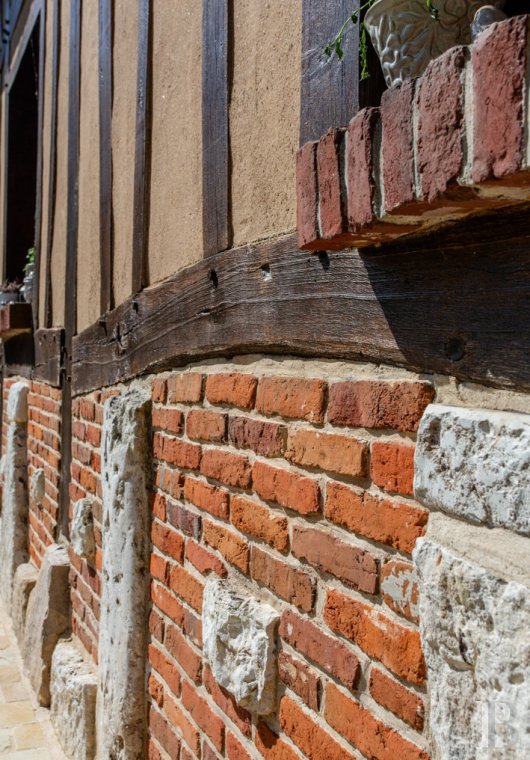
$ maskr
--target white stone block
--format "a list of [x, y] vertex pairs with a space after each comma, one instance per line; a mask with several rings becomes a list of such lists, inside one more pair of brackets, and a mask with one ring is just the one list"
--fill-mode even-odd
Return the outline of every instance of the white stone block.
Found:
[[50, 703], [50, 674], [53, 651], [59, 640], [70, 629], [69, 561], [67, 551], [63, 546], [51, 545], [46, 550], [36, 584], [30, 596], [27, 610], [22, 655], [26, 671], [39, 702], [43, 706], [48, 707]]
[[74, 503], [70, 537], [73, 551], [80, 557], [85, 559], [92, 564], [94, 560], [96, 547], [94, 528], [93, 505], [92, 499], [88, 498], [83, 498]]
[[28, 417], [27, 398], [29, 390], [29, 386], [22, 382], [15, 382], [10, 388], [7, 409], [7, 417], [9, 421], [18, 424], [23, 424], [27, 423]]
[[216, 681], [233, 695], [238, 704], [254, 713], [266, 715], [275, 711], [277, 696], [277, 659], [276, 632], [280, 614], [269, 605], [231, 586], [228, 581], [212, 578], [206, 584], [203, 600], [203, 644], [204, 654], [210, 665]]
[[45, 473], [43, 468], [37, 468], [32, 475], [30, 485], [30, 496], [34, 503], [41, 504], [45, 495]]
[[413, 557], [420, 584], [420, 628], [430, 687], [430, 728], [437, 747], [439, 760], [505, 760], [530, 756], [530, 589], [517, 583], [501, 580], [484, 569], [461, 558], [427, 539], [418, 539]]
[[415, 456], [415, 471], [414, 488], [416, 498], [425, 505], [491, 527], [504, 527], [530, 536], [530, 415], [499, 412], [482, 409], [468, 409], [432, 404], [426, 410], [420, 425]]
[[98, 757], [116, 760], [131, 760], [143, 757], [146, 730], [145, 675], [147, 645], [146, 626], [149, 592], [150, 518], [148, 487], [150, 475], [150, 426], [151, 398], [146, 392], [133, 390], [121, 396], [111, 398], [105, 403], [102, 442], [103, 527], [102, 535], [103, 547], [102, 591], [99, 648], [100, 680], [98, 694]]
[[26, 614], [30, 595], [36, 584], [38, 577], [38, 571], [31, 563], [23, 563], [17, 568], [14, 579], [12, 605], [12, 620], [15, 633], [19, 642], [22, 643], [24, 637]]
[[93, 760], [96, 752], [96, 713], [97, 675], [93, 665], [85, 660], [78, 649], [70, 642], [61, 642], [56, 647], [53, 655], [51, 673], [51, 710], [50, 717], [58, 739], [66, 756], [71, 760]]

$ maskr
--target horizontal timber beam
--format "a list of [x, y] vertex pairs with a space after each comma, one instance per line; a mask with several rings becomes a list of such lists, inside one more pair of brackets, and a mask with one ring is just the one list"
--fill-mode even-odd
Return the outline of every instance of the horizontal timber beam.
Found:
[[61, 373], [63, 362], [64, 338], [65, 332], [63, 328], [50, 328], [46, 329], [40, 329], [35, 332], [34, 341], [35, 365], [33, 369], [33, 379], [44, 382], [55, 387], [60, 387], [62, 378]]
[[219, 253], [132, 297], [73, 339], [72, 388], [75, 396], [149, 372], [180, 365], [199, 358], [258, 352], [385, 362], [421, 371], [442, 373], [502, 387], [530, 388], [530, 211], [522, 207], [513, 211], [496, 212], [459, 223], [419, 238], [363, 251], [299, 252], [294, 235]]

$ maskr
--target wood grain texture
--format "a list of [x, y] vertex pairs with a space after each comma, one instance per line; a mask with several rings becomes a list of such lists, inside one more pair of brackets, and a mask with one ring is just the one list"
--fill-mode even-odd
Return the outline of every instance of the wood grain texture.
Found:
[[73, 340], [73, 393], [80, 394], [155, 370], [207, 357], [260, 351], [308, 356], [371, 360], [404, 366], [418, 371], [437, 372], [494, 385], [530, 389], [530, 214], [527, 208], [467, 220], [421, 238], [375, 250], [309, 253], [297, 250], [294, 236], [225, 252], [178, 273], [127, 301]]
[[35, 365], [33, 369], [33, 379], [44, 382], [55, 387], [60, 387], [62, 379], [62, 358], [64, 343], [64, 328], [52, 328], [50, 329], [40, 329], [35, 332], [34, 337], [34, 343]]
[[151, 12], [149, 0], [139, 0], [138, 21], [137, 97], [136, 108], [134, 185], [133, 250], [132, 283], [132, 293], [138, 293], [147, 283], [147, 249], [149, 214], [148, 190], [150, 178], [149, 162], [150, 148], [151, 114], [150, 102], [151, 96]]
[[208, 257], [227, 249], [229, 245], [229, 145], [228, 122], [228, 0], [203, 0], [202, 77], [203, 215], [203, 229], [204, 255]]
[[112, 140], [111, 136], [112, 100], [112, 0], [99, 0], [99, 132], [100, 186], [99, 190], [100, 202], [100, 313], [103, 314], [113, 307], [112, 226]]
[[59, 0], [53, 0], [51, 67], [50, 130], [50, 144], [48, 182], [47, 192], [48, 196], [48, 208], [45, 249], [42, 263], [46, 267], [45, 284], [44, 327], [51, 327], [53, 319], [52, 310], [52, 292], [51, 263], [54, 227], [57, 178], [57, 107], [59, 52]]
[[35, 331], [39, 324], [40, 276], [40, 272], [42, 260], [42, 208], [43, 186], [43, 130], [44, 108], [44, 86], [46, 31], [46, 4], [42, 3], [38, 19], [39, 27], [39, 51], [38, 74], [38, 119], [37, 180], [35, 214], [35, 251], [34, 282], [32, 303], [33, 315], [33, 325]]

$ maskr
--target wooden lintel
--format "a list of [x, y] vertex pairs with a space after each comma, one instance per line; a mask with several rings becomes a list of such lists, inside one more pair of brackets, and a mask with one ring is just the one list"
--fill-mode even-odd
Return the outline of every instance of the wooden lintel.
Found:
[[35, 353], [35, 365], [33, 371], [33, 379], [44, 382], [57, 388], [61, 386], [61, 376], [64, 342], [64, 328], [37, 329], [34, 337]]
[[73, 339], [72, 388], [76, 395], [126, 380], [150, 371], [175, 366], [209, 356], [228, 356], [256, 351], [384, 362], [426, 372], [436, 372], [498, 386], [530, 389], [530, 210], [521, 208], [471, 219], [423, 237], [364, 251], [304, 252], [297, 250], [294, 236], [227, 251], [203, 261], [134, 296]]

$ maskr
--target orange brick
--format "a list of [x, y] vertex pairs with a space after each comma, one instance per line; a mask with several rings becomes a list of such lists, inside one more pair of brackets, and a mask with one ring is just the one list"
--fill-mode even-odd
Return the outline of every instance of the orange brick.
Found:
[[210, 669], [206, 667], [204, 673], [203, 681], [207, 690], [219, 708], [223, 711], [245, 736], [251, 737], [251, 716], [249, 712], [238, 705], [233, 697], [217, 683]]
[[335, 631], [345, 636], [356, 644], [372, 658], [381, 662], [396, 675], [415, 684], [422, 684], [425, 679], [425, 665], [421, 648], [419, 632], [398, 624], [372, 606], [346, 596], [335, 590], [330, 590], [327, 595], [323, 616], [326, 623]]
[[151, 537], [153, 545], [162, 552], [168, 554], [182, 564], [184, 551], [184, 539], [179, 533], [167, 525], [163, 525], [157, 521], [152, 522]]
[[183, 372], [170, 376], [167, 381], [167, 399], [169, 403], [197, 403], [201, 401], [202, 397], [202, 391], [203, 377], [201, 374], [193, 372]]
[[217, 449], [208, 449], [203, 451], [203, 454], [200, 465], [200, 472], [204, 475], [227, 485], [247, 489], [250, 487], [252, 478], [252, 470], [247, 458], [241, 455]]
[[180, 696], [181, 678], [179, 673], [172, 662], [167, 658], [165, 654], [152, 644], [149, 644], [149, 663], [157, 672], [166, 683], [175, 696]]
[[274, 734], [264, 722], [260, 721], [257, 727], [255, 738], [256, 747], [262, 756], [268, 760], [299, 760], [297, 753], [284, 741]]
[[185, 711], [170, 694], [166, 694], [164, 702], [165, 711], [171, 724], [181, 732], [184, 740], [196, 757], [200, 757], [200, 735], [198, 730], [192, 722]]
[[158, 408], [154, 407], [152, 413], [152, 424], [154, 428], [159, 428], [173, 434], [179, 434], [183, 431], [184, 421], [184, 416], [183, 412], [177, 409], [172, 409]]
[[186, 545], [185, 558], [191, 562], [201, 574], [206, 574], [210, 572], [214, 572], [220, 576], [225, 576], [227, 571], [222, 562], [213, 554], [200, 545], [191, 540], [187, 540]]
[[229, 496], [227, 492], [219, 488], [187, 475], [184, 485], [184, 498], [189, 501], [200, 509], [208, 512], [214, 516], [223, 519], [228, 519], [229, 509]]
[[[180, 740], [174, 732], [168, 722], [151, 706], [149, 713], [149, 729], [150, 737], [160, 745], [170, 757], [176, 758], [179, 756], [180, 744]], [[148, 760], [160, 760], [161, 756], [159, 751], [152, 741], [150, 741], [149, 749]]]
[[329, 434], [311, 430], [299, 430], [290, 434], [287, 450], [285, 456], [288, 461], [304, 466], [317, 468], [335, 473], [357, 477], [362, 477], [366, 472], [368, 445], [354, 437], [334, 434]]
[[221, 373], [208, 376], [206, 382], [206, 397], [209, 402], [213, 404], [225, 404], [243, 408], [253, 408], [257, 384], [257, 379], [251, 375], [235, 373]]
[[226, 433], [227, 419], [226, 415], [215, 412], [204, 410], [192, 410], [187, 414], [186, 425], [186, 432], [189, 438], [199, 440], [214, 442], [222, 442], [226, 440]]
[[389, 499], [381, 499], [370, 493], [352, 489], [338, 483], [328, 483], [324, 514], [329, 520], [352, 531], [410, 554], [418, 537], [423, 535], [428, 517], [428, 511], [418, 506]]
[[157, 554], [152, 553], [150, 560], [150, 573], [152, 577], [164, 583], [167, 583], [169, 572], [169, 563], [165, 558]]
[[231, 732], [227, 732], [225, 740], [226, 746], [225, 750], [228, 760], [251, 760], [251, 756], [243, 746]]
[[425, 752], [405, 739], [374, 716], [357, 702], [347, 697], [333, 684], [329, 683], [326, 690], [326, 696], [325, 717], [328, 723], [366, 756], [380, 760], [429, 760], [429, 755]]
[[151, 390], [151, 394], [152, 400], [156, 403], [160, 403], [165, 404], [167, 395], [167, 383], [165, 378], [154, 378], [152, 381]]
[[220, 717], [215, 714], [209, 706], [206, 700], [199, 696], [195, 689], [185, 680], [182, 687], [182, 700], [184, 707], [188, 710], [195, 721], [201, 729], [209, 738], [219, 752], [223, 752], [224, 740], [224, 724]]
[[298, 652], [316, 663], [320, 668], [352, 689], [356, 686], [360, 675], [360, 663], [355, 654], [341, 641], [324, 633], [313, 622], [304, 619], [289, 609], [282, 614], [279, 631], [281, 638]]
[[166, 498], [161, 493], [157, 492], [152, 496], [151, 503], [151, 509], [153, 516], [164, 522], [166, 518]]
[[202, 670], [202, 657], [195, 652], [179, 629], [175, 625], [167, 624], [165, 630], [164, 641], [164, 645], [168, 652], [179, 664], [191, 679], [196, 683], [200, 683]]
[[393, 713], [418, 731], [422, 732], [424, 724], [424, 705], [422, 700], [418, 695], [388, 676], [378, 669], [372, 666], [370, 673], [369, 690], [373, 699], [386, 709]]
[[285, 561], [275, 558], [253, 545], [252, 550], [252, 578], [269, 589], [282, 598], [307, 612], [312, 611], [316, 589], [311, 576], [296, 567], [292, 566]]
[[420, 420], [427, 405], [433, 401], [435, 393], [431, 385], [423, 382], [397, 381], [366, 381], [361, 381], [334, 383], [329, 389], [328, 419], [332, 424], [379, 429], [387, 428], [403, 432], [415, 432], [418, 428]]
[[170, 588], [192, 607], [200, 613], [202, 612], [203, 585], [183, 568], [179, 566], [172, 567], [170, 578]]
[[198, 469], [201, 458], [201, 448], [199, 445], [186, 442], [179, 439], [168, 437], [160, 433], [156, 432], [153, 437], [153, 450], [155, 458], [162, 459], [173, 465], [187, 469]]
[[276, 503], [283, 507], [289, 508], [303, 514], [309, 514], [320, 511], [320, 489], [317, 481], [307, 477], [301, 476], [286, 469], [277, 468], [260, 461], [256, 461], [253, 468], [253, 485], [256, 492], [262, 499]]
[[256, 409], [261, 413], [267, 415], [277, 414], [289, 418], [303, 419], [312, 422], [322, 422], [324, 418], [326, 383], [317, 379], [309, 379], [286, 377], [265, 377], [260, 379], [256, 400]]
[[248, 574], [249, 564], [249, 556], [250, 552], [248, 544], [241, 536], [219, 525], [209, 521], [204, 521], [203, 528], [203, 533], [204, 541], [222, 554], [226, 560], [240, 569], [243, 573]]
[[378, 441], [373, 442], [371, 448], [371, 462], [370, 473], [372, 481], [385, 491], [398, 493], [406, 496], [413, 495], [414, 457], [415, 446], [411, 443]]
[[239, 530], [263, 541], [281, 552], [287, 550], [289, 545], [288, 522], [286, 517], [275, 516], [274, 512], [269, 508], [249, 499], [238, 496], [232, 496], [231, 503], [231, 523]]
[[307, 705], [316, 712], [319, 712], [320, 692], [321, 686], [319, 677], [306, 663], [296, 658], [292, 657], [289, 653], [283, 651], [278, 654], [278, 672], [280, 679], [296, 693]]
[[343, 748], [319, 725], [289, 697], [285, 696], [280, 701], [279, 717], [281, 728], [304, 754], [310, 760], [353, 760], [354, 756]]

